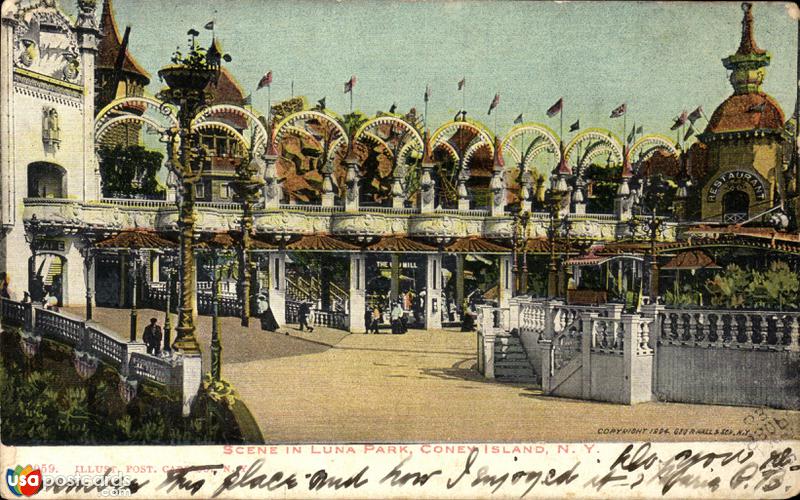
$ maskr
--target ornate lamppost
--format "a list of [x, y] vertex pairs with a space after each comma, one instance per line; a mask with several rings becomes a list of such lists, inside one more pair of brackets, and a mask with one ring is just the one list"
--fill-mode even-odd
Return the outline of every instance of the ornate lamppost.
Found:
[[[642, 190], [642, 213], [645, 217], [634, 217], [628, 222], [633, 238], [640, 227], [646, 234], [650, 244], [649, 255], [650, 264], [649, 281], [649, 298], [651, 303], [656, 303], [659, 293], [659, 273], [657, 255], [657, 243], [659, 236], [663, 234], [667, 221], [663, 218], [659, 219], [657, 215], [658, 208], [664, 199], [668, 185], [661, 175], [657, 174], [643, 180]], [[645, 213], [649, 211], [649, 217]]]
[[545, 193], [545, 206], [547, 207], [549, 215], [549, 224], [547, 233], [550, 253], [550, 258], [548, 274], [548, 298], [555, 298], [558, 294], [558, 284], [556, 248], [556, 242], [558, 231], [556, 223], [562, 205], [564, 192], [551, 189]]
[[130, 320], [130, 342], [135, 342], [136, 340], [138, 326], [137, 325], [138, 317], [137, 300], [138, 278], [140, 265], [143, 265], [144, 255], [141, 250], [129, 250], [132, 284]]
[[25, 239], [29, 246], [31, 251], [31, 256], [28, 265], [28, 283], [26, 286], [30, 288], [31, 299], [35, 302], [41, 300], [43, 290], [40, 290], [38, 286], [34, 289], [36, 259], [39, 247], [39, 234], [41, 230], [41, 223], [34, 213], [31, 218], [26, 224]]
[[157, 95], [163, 102], [162, 108], [165, 113], [171, 112], [170, 105], [177, 109], [178, 126], [165, 133], [169, 163], [176, 178], [181, 193], [179, 210], [181, 299], [174, 347], [188, 354], [200, 353], [199, 345], [195, 336], [195, 327], [193, 319], [193, 300], [195, 293], [192, 278], [194, 274], [193, 236], [195, 223], [194, 204], [194, 185], [200, 179], [207, 156], [207, 152], [200, 142], [199, 134], [191, 129], [192, 120], [207, 106], [211, 96], [205, 89], [210, 84], [215, 84], [220, 74], [221, 60], [230, 61], [229, 56], [205, 50], [197, 44], [196, 37], [200, 34], [192, 29], [188, 33], [191, 37], [189, 43], [189, 52], [184, 56], [177, 50], [172, 57], [172, 64], [158, 71], [159, 77], [168, 86]]
[[93, 319], [93, 310], [92, 303], [93, 295], [91, 273], [93, 269], [94, 261], [94, 251], [92, 238], [87, 235], [85, 235], [83, 239], [83, 247], [79, 250], [84, 260], [85, 276], [85, 315], [87, 321]]
[[266, 167], [266, 163], [255, 155], [255, 151], [251, 150], [249, 158], [244, 159], [236, 168], [237, 180], [231, 184], [238, 198], [242, 202], [243, 212], [241, 223], [241, 234], [239, 262], [239, 277], [237, 285], [242, 304], [241, 317], [241, 326], [249, 326], [250, 315], [253, 303], [251, 289], [251, 282], [255, 273], [255, 265], [251, 265], [250, 253], [253, 230], [253, 206], [259, 201], [261, 191], [265, 183], [264, 176]]
[[[527, 258], [526, 252], [528, 228], [530, 220], [530, 212], [522, 210], [522, 207], [517, 207], [512, 211], [513, 221], [512, 263], [513, 262], [512, 272], [515, 280], [515, 289], [522, 295], [527, 294], [528, 277]], [[520, 256], [522, 260], [521, 268], [519, 264]]]
[[161, 267], [166, 276], [165, 312], [163, 335], [163, 352], [171, 352], [171, 311], [172, 297], [175, 269], [175, 259], [173, 255], [162, 254]]

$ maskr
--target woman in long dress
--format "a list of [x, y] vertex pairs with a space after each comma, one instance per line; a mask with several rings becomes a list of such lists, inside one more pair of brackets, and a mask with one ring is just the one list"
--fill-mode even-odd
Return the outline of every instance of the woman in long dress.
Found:
[[276, 332], [279, 326], [275, 318], [269, 305], [268, 297], [264, 293], [260, 293], [257, 298], [258, 313], [260, 318], [262, 330]]

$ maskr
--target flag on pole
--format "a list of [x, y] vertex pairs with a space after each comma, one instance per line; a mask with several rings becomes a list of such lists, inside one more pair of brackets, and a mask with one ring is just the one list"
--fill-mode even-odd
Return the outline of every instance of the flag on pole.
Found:
[[397, 105], [395, 104], [397, 103], [393, 103], [390, 107], [389, 109], [389, 113], [395, 113]]
[[430, 85], [426, 85], [426, 87], [424, 95], [424, 102], [428, 102], [430, 98], [431, 92]]
[[701, 106], [698, 106], [697, 108], [688, 115], [688, 119], [691, 123], [692, 124], [702, 116], [703, 111]]
[[626, 103], [623, 103], [612, 111], [610, 117], [611, 118], [617, 118], [622, 116], [625, 115], [626, 111]]
[[324, 97], [316, 102], [318, 103], [320, 109], [323, 110], [326, 108], [326, 97]]
[[689, 139], [695, 132], [692, 126], [690, 125], [683, 139], [685, 141]]
[[496, 93], [491, 103], [487, 114], [491, 114], [492, 110], [496, 108], [499, 104], [500, 100], [500, 94]]
[[561, 98], [549, 108], [546, 113], [548, 117], [552, 117], [559, 113], [563, 108], [563, 98]]
[[671, 130], [676, 130], [685, 124], [688, 118], [688, 115], [686, 111], [683, 111], [680, 116], [675, 119], [675, 123], [672, 125]]
[[569, 132], [573, 132], [579, 130], [580, 128], [580, 121], [578, 120], [571, 125], [570, 124]]
[[514, 119], [514, 124], [522, 124], [523, 122], [523, 115], [521, 112], [515, 120]]
[[252, 105], [252, 94], [248, 94], [243, 100], [243, 105]]
[[357, 81], [356, 75], [352, 75], [350, 79], [346, 82], [344, 84], [344, 93], [351, 93]]
[[459, 91], [462, 90], [465, 84], [465, 78], [462, 78], [458, 83], [458, 89]]
[[214, 30], [215, 22], [212, 20], [204, 25], [204, 28], [208, 30]]
[[627, 137], [626, 143], [629, 144], [633, 142], [634, 141], [636, 128], [635, 123]]
[[264, 87], [268, 87], [272, 84], [273, 78], [272, 71], [270, 70], [262, 77], [258, 84], [257, 89], [258, 90], [259, 90]]
[[639, 135], [643, 134], [643, 126], [640, 125], [640, 126], [636, 128], [636, 134]]

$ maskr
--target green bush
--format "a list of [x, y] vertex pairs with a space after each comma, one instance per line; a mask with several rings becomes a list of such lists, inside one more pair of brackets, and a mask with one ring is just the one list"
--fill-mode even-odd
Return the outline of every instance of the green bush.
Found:
[[796, 309], [800, 287], [800, 281], [795, 273], [786, 262], [779, 261], [771, 263], [766, 271], [750, 270], [745, 270], [734, 264], [728, 265], [723, 271], [706, 282], [706, 288], [711, 295], [711, 303], [716, 306], [720, 306], [728, 308], [761, 308], [782, 310], [786, 308]]

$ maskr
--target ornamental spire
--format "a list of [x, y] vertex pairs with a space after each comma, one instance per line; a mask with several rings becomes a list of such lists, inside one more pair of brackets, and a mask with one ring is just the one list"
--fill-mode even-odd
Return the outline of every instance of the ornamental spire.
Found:
[[752, 4], [748, 2], [744, 2], [741, 6], [744, 13], [742, 21], [742, 35], [739, 48], [736, 53], [738, 55], [762, 55], [766, 53], [766, 51], [758, 47], [755, 41], [754, 34], [753, 23]]
[[753, 29], [754, 17], [752, 11], [753, 5], [745, 1], [741, 6], [744, 13], [742, 23], [742, 36], [739, 48], [736, 53], [722, 60], [725, 68], [732, 71], [730, 81], [734, 89], [734, 94], [762, 93], [761, 85], [765, 76], [764, 67], [770, 64], [770, 54], [758, 47], [755, 42]]

